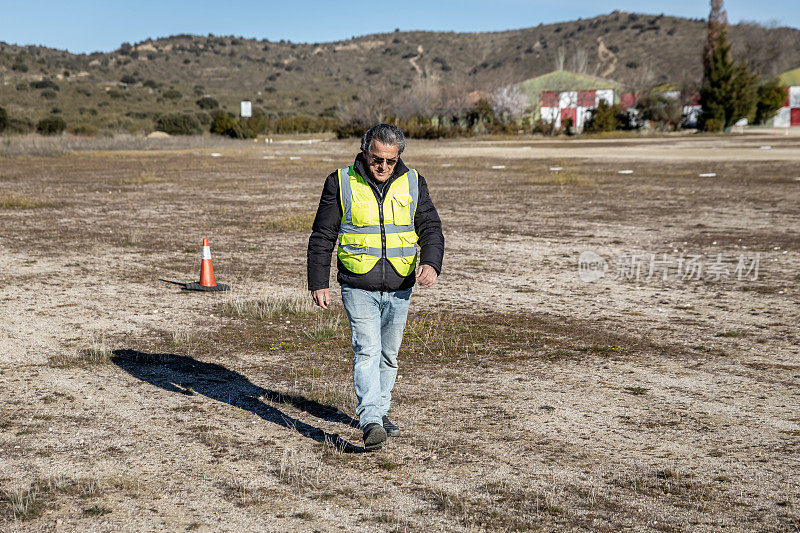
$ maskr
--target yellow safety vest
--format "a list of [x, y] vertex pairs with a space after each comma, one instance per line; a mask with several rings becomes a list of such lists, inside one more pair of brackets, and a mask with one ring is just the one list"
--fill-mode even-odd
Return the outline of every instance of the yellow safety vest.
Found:
[[401, 276], [407, 276], [413, 273], [416, 263], [418, 236], [415, 231], [414, 218], [418, 200], [418, 176], [416, 170], [411, 170], [399, 177], [385, 190], [383, 204], [379, 204], [369, 183], [350, 166], [338, 170], [340, 201], [343, 213], [339, 231], [337, 256], [344, 266], [353, 273], [362, 274], [369, 272], [382, 257], [387, 259]]

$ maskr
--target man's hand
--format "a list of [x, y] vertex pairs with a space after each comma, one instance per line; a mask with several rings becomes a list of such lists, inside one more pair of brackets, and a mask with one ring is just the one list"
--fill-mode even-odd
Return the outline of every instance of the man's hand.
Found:
[[312, 291], [312, 298], [317, 306], [327, 309], [330, 302], [330, 298], [329, 289], [325, 288], [326, 289], [321, 289]]
[[438, 276], [435, 269], [429, 265], [423, 265], [418, 267], [416, 272], [417, 278], [417, 282], [423, 287], [430, 287], [435, 283]]

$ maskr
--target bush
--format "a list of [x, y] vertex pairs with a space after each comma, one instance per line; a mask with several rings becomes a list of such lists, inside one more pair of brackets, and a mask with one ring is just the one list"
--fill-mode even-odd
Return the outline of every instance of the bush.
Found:
[[60, 87], [54, 82], [52, 80], [44, 79], [45, 80], [33, 81], [29, 83], [30, 87], [34, 89], [51, 89], [55, 91], [59, 91]]
[[42, 98], [49, 100], [57, 99], [57, 95], [55, 91], [47, 89], [48, 90], [45, 90], [40, 93]]
[[552, 123], [540, 118], [535, 121], [532, 127], [531, 132], [534, 134], [548, 135], [552, 135], [555, 133], [555, 129], [553, 123]]
[[614, 131], [619, 128], [620, 124], [619, 115], [623, 114], [623, 109], [618, 105], [609, 106], [605, 101], [601, 101], [584, 126], [584, 131], [589, 132], [605, 132]]
[[682, 109], [679, 99], [667, 98], [662, 94], [652, 93], [642, 97], [637, 104], [637, 108], [640, 112], [641, 118], [655, 124], [660, 129], [672, 128], [676, 130], [682, 119]]
[[179, 91], [175, 89], [169, 89], [163, 93], [163, 97], [169, 99], [174, 100], [181, 99], [183, 94]]
[[98, 132], [97, 128], [89, 124], [81, 123], [83, 124], [78, 124], [67, 129], [69, 132], [75, 135], [86, 136], [95, 136]]
[[211, 97], [205, 97], [200, 98], [195, 103], [202, 109], [214, 109], [219, 107], [219, 102], [215, 99]]
[[135, 84], [136, 84], [138, 80], [133, 76], [131, 75], [124, 75], [120, 80], [121, 83], [130, 85]]
[[703, 131], [708, 132], [720, 132], [724, 130], [725, 124], [724, 120], [720, 119], [711, 118], [706, 120], [703, 124]]
[[149, 79], [142, 83], [143, 87], [154, 89], [157, 89], [160, 85], [152, 79]]
[[6, 128], [8, 124], [8, 116], [6, 111], [4, 107], [0, 107], [0, 132], [3, 132]]
[[203, 129], [201, 123], [194, 114], [188, 113], [170, 113], [161, 115], [155, 120], [155, 129], [174, 135], [190, 135], [202, 133]]
[[235, 117], [227, 113], [221, 112], [217, 112], [212, 115], [212, 122], [210, 128], [211, 133], [226, 136], [237, 139], [251, 138], [256, 136], [248, 129], [244, 127]]
[[25, 134], [29, 133], [33, 131], [34, 127], [33, 123], [27, 118], [9, 118], [7, 123], [5, 132], [11, 134]]
[[51, 136], [61, 134], [66, 128], [66, 123], [62, 117], [48, 117], [39, 121], [36, 125], [36, 131], [42, 135]]
[[758, 97], [756, 106], [755, 123], [764, 123], [771, 118], [783, 105], [786, 99], [786, 87], [785, 89], [776, 77], [759, 86], [757, 91]]

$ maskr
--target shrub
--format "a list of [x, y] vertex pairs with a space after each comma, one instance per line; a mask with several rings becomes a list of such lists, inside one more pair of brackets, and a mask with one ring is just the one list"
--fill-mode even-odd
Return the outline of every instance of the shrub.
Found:
[[783, 105], [786, 99], [786, 87], [785, 89], [776, 77], [759, 86], [757, 91], [758, 97], [756, 106], [755, 123], [764, 123], [774, 115]]
[[197, 100], [196, 103], [201, 109], [214, 109], [219, 107], [219, 103], [215, 98], [205, 96]]
[[6, 128], [8, 124], [8, 116], [6, 111], [4, 107], [0, 107], [0, 132], [4, 131]]
[[169, 99], [174, 100], [181, 99], [183, 94], [179, 91], [175, 89], [169, 89], [163, 93], [163, 97]]
[[30, 87], [34, 89], [51, 89], [55, 91], [60, 90], [60, 87], [54, 82], [52, 80], [44, 79], [45, 80], [34, 81], [30, 82]]
[[96, 127], [89, 124], [82, 123], [70, 127], [68, 130], [71, 133], [75, 135], [88, 136], [93, 136], [97, 135], [98, 131]]
[[160, 85], [152, 79], [149, 79], [142, 83], [143, 87], [154, 89], [157, 89]]
[[706, 120], [703, 124], [703, 131], [710, 132], [720, 132], [724, 130], [725, 124], [724, 120], [714, 118], [706, 119]]
[[23, 73], [28, 72], [28, 69], [29, 70], [27, 65], [23, 63], [16, 63], [12, 66], [12, 70]]
[[138, 80], [133, 76], [131, 75], [124, 75], [120, 80], [121, 83], [131, 85], [137, 83]]
[[39, 121], [36, 125], [36, 130], [39, 134], [49, 136], [61, 134], [66, 128], [66, 123], [62, 117], [48, 117]]
[[202, 133], [203, 129], [201, 123], [194, 114], [188, 113], [171, 113], [162, 115], [156, 119], [155, 124], [156, 129], [174, 135], [190, 135]]
[[637, 104], [637, 108], [640, 112], [641, 118], [655, 124], [658, 128], [663, 129], [668, 127], [677, 128], [681, 121], [682, 117], [682, 109], [679, 99], [667, 98], [662, 94], [652, 93], [642, 97]]
[[211, 133], [222, 135], [237, 139], [253, 138], [254, 136], [251, 131], [243, 126], [230, 114], [222, 112], [212, 114], [212, 121], [210, 129]]
[[194, 111], [194, 115], [204, 128], [209, 128], [211, 124], [212, 120], [211, 116], [207, 113], [203, 111]]
[[26, 134], [32, 132], [34, 128], [33, 123], [29, 119], [25, 118], [9, 118], [6, 127], [6, 133], [17, 134]]
[[619, 128], [620, 124], [619, 116], [622, 114], [623, 110], [620, 105], [615, 105], [609, 106], [605, 101], [601, 101], [585, 125], [584, 131], [591, 132], [606, 132], [613, 131]]

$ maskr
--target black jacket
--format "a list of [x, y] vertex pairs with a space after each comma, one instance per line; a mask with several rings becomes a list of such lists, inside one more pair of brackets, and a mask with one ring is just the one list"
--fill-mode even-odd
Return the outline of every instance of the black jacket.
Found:
[[[341, 219], [343, 215], [339, 199], [339, 188], [338, 171], [333, 171], [326, 179], [309, 241], [307, 254], [308, 286], [311, 291], [328, 288], [332, 254], [337, 242]], [[419, 264], [432, 266], [436, 270], [437, 274], [441, 273], [444, 250], [444, 240], [440, 219], [429, 194], [428, 188], [423, 176], [419, 175], [419, 196], [414, 220], [415, 230], [418, 236], [421, 249]], [[337, 281], [361, 289], [375, 291], [393, 291], [408, 288], [414, 285], [416, 279], [414, 271], [408, 276], [401, 276], [387, 259], [381, 258], [372, 270], [364, 274], [351, 273], [337, 258]], [[391, 176], [381, 189], [371, 177], [362, 154], [360, 152], [354, 163], [356, 172], [367, 180], [371, 185], [377, 201], [382, 204], [384, 193], [395, 179], [409, 171], [400, 158], [397, 163]]]

